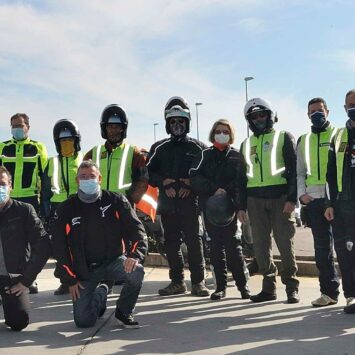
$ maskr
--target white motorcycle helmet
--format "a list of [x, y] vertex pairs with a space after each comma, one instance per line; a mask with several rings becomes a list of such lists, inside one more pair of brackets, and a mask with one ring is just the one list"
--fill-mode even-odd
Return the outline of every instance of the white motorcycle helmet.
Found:
[[164, 112], [164, 116], [166, 123], [166, 131], [169, 135], [171, 133], [170, 128], [168, 122], [170, 118], [175, 117], [183, 117], [186, 121], [186, 132], [187, 134], [190, 130], [190, 126], [191, 116], [189, 106], [187, 102], [184, 98], [177, 96], [172, 96], [167, 102], [165, 106]]
[[278, 121], [277, 114], [272, 107], [271, 103], [268, 100], [260, 98], [251, 98], [246, 104], [244, 108], [244, 115], [249, 124], [250, 128], [253, 132], [257, 131], [257, 129], [253, 123], [249, 118], [249, 116], [253, 113], [257, 112], [266, 111], [268, 114], [267, 128], [272, 128], [274, 123]]

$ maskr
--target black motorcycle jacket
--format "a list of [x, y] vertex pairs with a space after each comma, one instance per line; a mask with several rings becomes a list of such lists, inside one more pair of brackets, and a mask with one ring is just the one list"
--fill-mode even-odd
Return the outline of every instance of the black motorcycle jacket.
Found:
[[203, 150], [199, 157], [195, 161], [194, 165], [190, 170], [190, 175], [192, 190], [200, 196], [200, 204], [202, 205], [207, 198], [215, 193], [218, 188], [224, 189], [231, 198], [237, 211], [240, 210], [246, 210], [246, 198], [247, 194], [246, 185], [247, 181], [246, 172], [246, 164], [243, 155], [233, 147], [229, 147], [222, 151], [213, 146]]
[[147, 239], [143, 225], [139, 220], [126, 197], [121, 194], [119, 194], [103, 190], [100, 198], [95, 203], [94, 209], [89, 209], [92, 213], [86, 214], [86, 207], [88, 204], [83, 203], [79, 198], [77, 194], [70, 197], [64, 202], [58, 206], [57, 213], [54, 221], [52, 238], [54, 255], [57, 260], [57, 266], [55, 274], [64, 284], [73, 285], [78, 281], [88, 279], [89, 275], [89, 262], [86, 257], [85, 252], [85, 226], [90, 218], [90, 226], [96, 219], [97, 247], [99, 249], [104, 240], [107, 245], [105, 259], [104, 261], [113, 259], [123, 254], [127, 254], [127, 257], [135, 258], [142, 262], [147, 252]]
[[[183, 187], [190, 189], [191, 188], [179, 179], [189, 179], [189, 171], [196, 157], [200, 155], [201, 151], [206, 148], [206, 145], [195, 139], [186, 136], [178, 139], [174, 137], [169, 138], [156, 142], [151, 148], [148, 155], [148, 161], [147, 165], [149, 174], [149, 183], [153, 186], [159, 188], [158, 207], [158, 212], [162, 214], [169, 213], [175, 213], [184, 210], [187, 205], [194, 205], [197, 207], [197, 196], [192, 191], [187, 198], [180, 198], [178, 194], [179, 189]], [[169, 198], [166, 194], [164, 190], [172, 186], [176, 192], [175, 198]], [[162, 182], [168, 178], [175, 180], [175, 182], [164, 187]]]
[[49, 238], [43, 226], [32, 205], [14, 200], [10, 198], [6, 204], [0, 212], [0, 235], [6, 268], [9, 275], [21, 275], [15, 278], [25, 286], [29, 287], [36, 278], [37, 274], [40, 272], [50, 256], [50, 247]]

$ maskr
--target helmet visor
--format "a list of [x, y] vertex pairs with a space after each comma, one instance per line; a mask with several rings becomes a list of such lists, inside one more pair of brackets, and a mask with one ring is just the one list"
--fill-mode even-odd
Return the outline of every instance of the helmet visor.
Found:
[[181, 108], [180, 106], [174, 106], [170, 109], [165, 111], [165, 118], [168, 119], [174, 117], [181, 117], [185, 118], [190, 119], [190, 114], [189, 110]]

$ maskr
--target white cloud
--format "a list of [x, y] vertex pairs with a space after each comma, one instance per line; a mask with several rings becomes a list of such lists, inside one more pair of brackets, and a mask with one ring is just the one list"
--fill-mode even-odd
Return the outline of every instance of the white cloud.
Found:
[[[151, 60], [148, 65], [140, 50], [142, 44], [154, 39], [181, 37], [185, 34], [184, 27], [197, 17], [220, 7], [229, 8], [234, 11], [252, 6], [262, 6], [262, 1], [223, 1], [211, 0], [187, 1], [144, 0], [122, 1], [77, 1], [64, 0], [56, 2], [48, 2], [46, 10], [19, 3], [0, 6], [0, 71], [2, 75], [0, 82], [0, 140], [9, 139], [9, 116], [18, 111], [30, 114], [32, 138], [45, 141], [53, 155], [52, 128], [56, 120], [62, 118], [74, 119], [81, 129], [83, 138], [83, 149], [87, 150], [100, 140], [99, 123], [100, 114], [105, 105], [111, 103], [120, 103], [126, 108], [130, 121], [128, 138], [132, 143], [149, 148], [153, 138], [153, 122], [159, 122], [157, 129], [158, 139], [165, 136], [162, 111], [166, 100], [173, 95], [185, 96], [190, 102], [193, 114], [192, 135], [196, 134], [195, 110], [194, 103], [198, 101], [204, 102], [200, 109], [200, 138], [205, 139], [212, 124], [218, 118], [227, 117], [236, 125], [238, 142], [246, 135], [246, 124], [243, 116], [244, 92], [231, 91], [217, 86], [200, 70], [189, 56], [189, 47]], [[292, 99], [279, 101], [276, 97], [274, 106], [279, 106], [280, 117], [297, 117], [300, 110]], [[263, 24], [256, 18], [249, 18], [240, 23], [255, 30]], [[285, 110], [291, 106], [294, 112]], [[288, 114], [280, 115], [283, 109]]]

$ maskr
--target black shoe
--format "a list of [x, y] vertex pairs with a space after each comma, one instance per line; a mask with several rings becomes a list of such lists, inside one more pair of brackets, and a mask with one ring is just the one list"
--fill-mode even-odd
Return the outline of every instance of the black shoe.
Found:
[[136, 321], [135, 320], [132, 314], [128, 315], [129, 316], [124, 315], [121, 311], [117, 310], [116, 309], [115, 316], [119, 322], [124, 328], [131, 329], [136, 329], [140, 328], [139, 323]]
[[226, 292], [227, 291], [223, 290], [220, 291], [217, 290], [211, 294], [210, 297], [211, 300], [219, 300], [226, 297]]
[[38, 292], [38, 286], [36, 281], [34, 281], [29, 287], [29, 293], [32, 294], [37, 294]]
[[293, 291], [288, 293], [287, 294], [287, 303], [291, 304], [298, 303], [300, 302], [300, 298], [298, 294], [298, 291]]
[[244, 288], [240, 290], [240, 292], [242, 299], [250, 299], [251, 295], [250, 291], [248, 287], [249, 286], [245, 286]]
[[68, 285], [60, 284], [60, 286], [54, 291], [54, 295], [64, 295], [69, 293], [69, 287]]
[[250, 296], [250, 300], [253, 302], [257, 302], [256, 303], [269, 301], [276, 300], [277, 298], [276, 294], [272, 293], [268, 293], [263, 291], [262, 290], [259, 294]]

